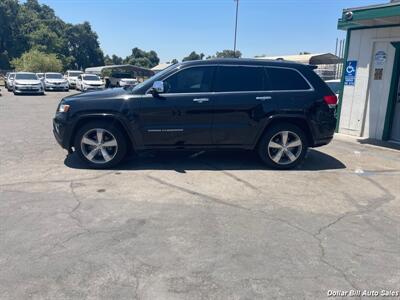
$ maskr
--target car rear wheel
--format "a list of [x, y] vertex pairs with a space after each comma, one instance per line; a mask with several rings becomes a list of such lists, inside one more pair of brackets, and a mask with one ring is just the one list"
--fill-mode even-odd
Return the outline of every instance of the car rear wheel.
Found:
[[124, 135], [118, 126], [114, 126], [111, 122], [95, 121], [96, 122], [91, 122], [83, 126], [78, 132], [75, 138], [74, 147], [79, 156], [89, 167], [102, 169], [103, 168], [109, 168], [114, 166], [121, 162], [126, 155], [127, 151], [127, 142]]
[[299, 127], [289, 123], [281, 123], [268, 128], [261, 140], [258, 149], [259, 155], [264, 162], [269, 166], [275, 169], [290, 169], [294, 168], [304, 161], [304, 158], [308, 148], [307, 138], [303, 130], [299, 128]]

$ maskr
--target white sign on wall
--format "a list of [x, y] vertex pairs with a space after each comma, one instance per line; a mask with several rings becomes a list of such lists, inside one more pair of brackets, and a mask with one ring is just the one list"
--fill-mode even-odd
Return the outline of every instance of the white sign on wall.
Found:
[[387, 55], [385, 51], [379, 50], [381, 51], [377, 51], [375, 55], [375, 65], [378, 66], [383, 66], [385, 63], [387, 59]]

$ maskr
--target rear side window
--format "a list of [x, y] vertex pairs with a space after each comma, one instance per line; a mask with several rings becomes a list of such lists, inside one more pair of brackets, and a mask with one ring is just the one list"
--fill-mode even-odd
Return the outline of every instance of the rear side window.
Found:
[[268, 67], [270, 68], [266, 68], [268, 76], [268, 80], [269, 90], [308, 90], [311, 88], [310, 86], [299, 72], [295, 70], [283, 68], [274, 68]]
[[188, 93], [211, 92], [211, 87], [212, 79], [215, 67], [193, 67], [191, 68], [185, 69], [175, 74], [164, 80], [165, 92], [168, 93]]
[[256, 67], [234, 66], [222, 66], [218, 68], [215, 83], [215, 92], [229, 92], [252, 91], [260, 91], [265, 90], [264, 86], [265, 76], [264, 71], [262, 67]]

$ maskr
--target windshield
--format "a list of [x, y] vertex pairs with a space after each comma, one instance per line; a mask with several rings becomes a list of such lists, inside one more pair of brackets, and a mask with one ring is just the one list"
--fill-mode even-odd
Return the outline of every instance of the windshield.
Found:
[[29, 73], [18, 73], [15, 75], [15, 79], [18, 80], [38, 80], [37, 76], [35, 75], [37, 74]]
[[15, 78], [15, 73], [11, 73], [13, 74], [9, 74], [9, 78], [11, 79]]
[[83, 73], [81, 72], [69, 72], [68, 75], [70, 77], [77, 77], [81, 74]]
[[43, 78], [44, 76], [45, 75], [41, 73], [37, 73], [39, 74], [36, 74], [38, 78]]
[[83, 80], [94, 81], [99, 81], [100, 79], [98, 76], [94, 75], [84, 75], [83, 78]]
[[173, 69], [179, 67], [179, 65], [175, 65], [177, 64], [173, 65], [172, 65], [162, 71], [158, 73], [157, 73], [143, 82], [139, 84], [132, 88], [132, 92], [136, 91], [140, 89], [147, 84], [151, 83], [151, 84], [161, 78], [167, 73], [171, 71]]
[[340, 86], [340, 82], [326, 82], [327, 84], [330, 88], [335, 94], [339, 94]]
[[63, 78], [62, 74], [52, 73], [48, 74], [45, 75], [47, 79], [63, 79]]

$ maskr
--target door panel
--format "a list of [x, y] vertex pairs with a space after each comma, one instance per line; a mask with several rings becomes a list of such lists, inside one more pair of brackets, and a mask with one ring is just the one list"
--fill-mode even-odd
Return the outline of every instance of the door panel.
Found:
[[165, 92], [156, 97], [148, 95], [144, 98], [140, 106], [140, 110], [139, 117], [144, 146], [189, 146], [210, 145], [212, 141], [211, 137], [212, 115], [214, 105], [211, 90], [212, 79], [214, 74], [215, 67], [211, 66], [201, 66], [183, 69], [163, 80], [165, 88]]
[[215, 101], [214, 120], [212, 132], [213, 132], [213, 142], [218, 145], [247, 145], [252, 144], [260, 128], [262, 119], [264, 118], [264, 108], [271, 99], [271, 95], [265, 92], [265, 72], [263, 67], [253, 66], [222, 66], [217, 69], [214, 86], [216, 92], [214, 97]]
[[272, 96], [271, 93], [259, 93], [219, 93], [214, 96], [215, 102], [215, 106], [213, 130], [213, 143], [220, 145], [249, 145], [253, 143], [259, 131], [265, 117], [265, 113], [271, 105]]

